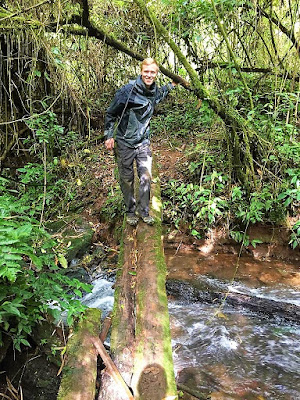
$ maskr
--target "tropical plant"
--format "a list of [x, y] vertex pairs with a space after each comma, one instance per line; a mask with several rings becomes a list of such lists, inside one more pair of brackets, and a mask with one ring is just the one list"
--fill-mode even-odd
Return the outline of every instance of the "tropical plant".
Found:
[[0, 263], [0, 345], [5, 334], [12, 338], [15, 348], [20, 350], [22, 345], [29, 345], [28, 338], [36, 324], [52, 315], [53, 320], [60, 318], [62, 312], [67, 312], [67, 322], [71, 325], [73, 321], [85, 308], [75, 297], [81, 297], [83, 291], [90, 291], [90, 286], [70, 278], [66, 274], [66, 261], [61, 243], [57, 243], [39, 224], [30, 214], [31, 207], [11, 194], [9, 190], [5, 190], [6, 183], [2, 178], [0, 187], [4, 193], [0, 196], [0, 252], [1, 256]]

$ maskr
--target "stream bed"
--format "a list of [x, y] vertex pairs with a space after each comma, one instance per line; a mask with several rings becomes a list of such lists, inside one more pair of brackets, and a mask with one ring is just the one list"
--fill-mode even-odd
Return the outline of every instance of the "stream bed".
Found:
[[[177, 382], [196, 392], [210, 394], [212, 399], [269, 400], [298, 400], [300, 396], [300, 327], [297, 322], [287, 321], [275, 315], [266, 317], [243, 307], [234, 307], [226, 303], [221, 305], [189, 300], [177, 293], [169, 293], [169, 305], [174, 363]], [[222, 290], [249, 295], [253, 298], [263, 298], [286, 303], [300, 307], [299, 270], [295, 264], [271, 263], [257, 262], [249, 258], [241, 259], [239, 269], [236, 268], [236, 256], [214, 257], [199, 261], [199, 253], [177, 254], [167, 250], [166, 257], [170, 279], [176, 279], [184, 282], [182, 289], [185, 292], [187, 284], [191, 285], [199, 283]], [[105, 315], [111, 310], [113, 303], [113, 283], [104, 277], [99, 277], [94, 283], [94, 290], [82, 300], [90, 307], [100, 307]]]
[[295, 400], [300, 398], [300, 376], [299, 372], [300, 352], [300, 331], [299, 326], [260, 318], [256, 315], [246, 310], [242, 312], [225, 305], [222, 310], [216, 313], [216, 306], [209, 304], [189, 303], [178, 301], [171, 301], [169, 305], [173, 343], [173, 354], [177, 381], [194, 390], [205, 393], [214, 393], [214, 399], [245, 399]]

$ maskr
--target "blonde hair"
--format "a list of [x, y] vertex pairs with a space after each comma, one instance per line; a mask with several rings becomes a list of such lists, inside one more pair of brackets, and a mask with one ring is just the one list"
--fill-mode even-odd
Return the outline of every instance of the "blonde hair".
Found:
[[147, 58], [146, 58], [142, 61], [141, 66], [141, 70], [142, 70], [144, 65], [156, 64], [154, 65], [156, 65], [158, 70], [159, 70], [159, 65], [157, 61], [153, 58], [149, 58], [151, 57]]

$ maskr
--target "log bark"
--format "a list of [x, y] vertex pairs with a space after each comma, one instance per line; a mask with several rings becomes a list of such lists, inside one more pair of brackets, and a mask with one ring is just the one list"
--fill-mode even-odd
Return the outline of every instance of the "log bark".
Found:
[[108, 334], [109, 330], [111, 326], [111, 312], [105, 319], [103, 322], [101, 331], [100, 336], [100, 340], [101, 340], [103, 344]]
[[134, 397], [133, 397], [131, 392], [120, 374], [119, 370], [117, 368], [107, 353], [105, 348], [101, 340], [95, 337], [92, 337], [91, 339], [98, 353], [106, 366], [107, 371], [109, 375], [113, 378], [114, 382], [118, 387], [120, 391], [124, 393], [124, 394], [128, 400], [134, 400]]
[[155, 225], [150, 227], [143, 223], [139, 224], [137, 230], [137, 251], [138, 255], [137, 266], [136, 289], [136, 347], [132, 385], [136, 398], [142, 400], [156, 400], [177, 398], [172, 352], [167, 299], [165, 286], [166, 280], [166, 264], [163, 250], [161, 222], [162, 209], [158, 171], [154, 165], [154, 177], [152, 187], [151, 213], [155, 219]]
[[[125, 224], [123, 234], [123, 240], [119, 262], [120, 268], [116, 284], [114, 307], [112, 321], [111, 344], [112, 358], [126, 383], [133, 390], [135, 400], [148, 400], [177, 399], [177, 391], [175, 381], [166, 293], [165, 287], [166, 273], [161, 234], [161, 209], [159, 179], [154, 177], [151, 189], [151, 213], [155, 218], [155, 226], [149, 226], [140, 221], [136, 229]], [[119, 388], [114, 383], [105, 371], [102, 376], [102, 384], [99, 394], [99, 400], [123, 400], [127, 399]]]
[[[130, 388], [133, 365], [133, 357], [135, 333], [135, 322], [134, 317], [135, 313], [134, 306], [134, 298], [135, 272], [136, 268], [135, 263], [135, 229], [129, 226], [124, 224], [123, 231], [123, 240], [121, 244], [121, 250], [119, 258], [119, 271], [117, 277], [117, 281], [115, 285], [115, 294], [113, 311], [112, 315], [111, 348], [112, 358], [121, 375]], [[102, 380], [99, 395], [99, 400], [111, 400], [115, 399], [122, 400], [128, 400], [125, 394], [115, 385], [111, 376], [110, 376], [105, 369], [102, 373]]]
[[84, 317], [73, 334], [68, 341], [66, 353], [67, 360], [63, 370], [63, 376], [58, 395], [57, 400], [73, 400], [77, 399], [84, 400], [91, 400], [95, 399], [97, 370], [97, 352], [92, 342], [93, 337], [99, 340], [100, 329], [101, 311], [97, 309], [88, 309], [86, 312]]

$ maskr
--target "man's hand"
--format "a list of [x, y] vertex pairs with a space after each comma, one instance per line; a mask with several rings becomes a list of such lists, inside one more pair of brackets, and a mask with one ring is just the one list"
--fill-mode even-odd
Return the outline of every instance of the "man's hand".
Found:
[[110, 138], [105, 141], [105, 146], [107, 150], [113, 150], [114, 146], [114, 138]]

